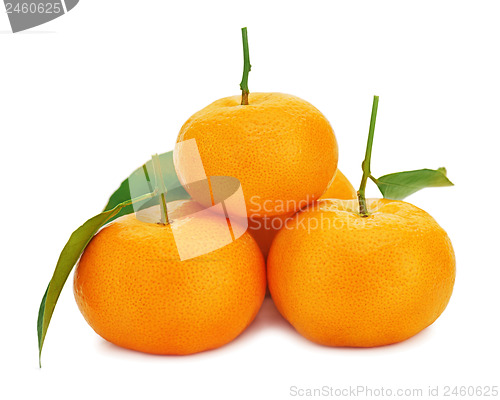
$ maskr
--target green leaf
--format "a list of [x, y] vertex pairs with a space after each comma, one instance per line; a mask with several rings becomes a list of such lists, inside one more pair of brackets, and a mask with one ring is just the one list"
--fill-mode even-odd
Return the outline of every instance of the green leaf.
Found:
[[75, 231], [74, 231], [60, 254], [55, 270], [41, 302], [37, 324], [39, 351], [39, 359], [41, 367], [41, 354], [47, 330], [57, 302], [64, 285], [70, 273], [86, 247], [90, 241], [100, 228], [113, 219], [126, 207], [130, 206], [134, 203], [145, 201], [154, 196], [154, 194], [147, 194], [133, 200], [128, 200], [117, 205], [110, 210], [105, 211], [95, 216], [87, 221]]
[[[122, 202], [130, 200], [132, 196], [131, 191], [133, 187], [133, 198], [151, 192], [152, 188], [156, 187], [154, 174], [152, 173], [153, 169], [152, 161], [150, 159], [146, 164], [136, 169], [128, 178], [123, 181], [118, 189], [112, 194], [104, 211], [110, 210]], [[191, 198], [182, 186], [179, 181], [174, 167], [173, 158], [173, 151], [159, 155], [162, 174], [167, 191], [166, 202]], [[114, 216], [111, 221], [121, 216], [134, 212], [133, 205], [128, 205], [121, 210], [118, 214]], [[153, 205], [158, 204], [159, 198], [158, 196], [147, 205]]]
[[446, 177], [446, 168], [440, 168], [436, 170], [426, 169], [402, 172], [385, 175], [377, 179], [371, 176], [370, 177], [377, 185], [385, 199], [401, 200], [414, 193], [424, 188], [431, 187], [453, 186], [453, 183]]
[[[37, 327], [39, 351], [39, 357], [41, 361], [41, 354], [47, 330], [57, 302], [63, 287], [70, 273], [88, 244], [101, 227], [119, 217], [134, 212], [134, 204], [141, 203], [151, 206], [159, 203], [159, 197], [152, 194], [157, 187], [151, 159], [131, 174], [111, 196], [103, 212], [88, 220], [73, 233], [60, 254], [54, 273], [41, 302], [38, 316]], [[173, 163], [173, 151], [159, 155], [162, 174], [167, 192], [166, 201], [189, 199], [190, 197], [178, 180]], [[133, 188], [134, 200], [130, 195]]]
[[[42, 338], [44, 337], [43, 330], [43, 323], [45, 311], [45, 307], [47, 295], [50, 284], [49, 284], [42, 299], [39, 309], [37, 324], [38, 345], [39, 347], [40, 354], [41, 354], [42, 342]], [[41, 360], [39, 357], [39, 365], [41, 368]]]

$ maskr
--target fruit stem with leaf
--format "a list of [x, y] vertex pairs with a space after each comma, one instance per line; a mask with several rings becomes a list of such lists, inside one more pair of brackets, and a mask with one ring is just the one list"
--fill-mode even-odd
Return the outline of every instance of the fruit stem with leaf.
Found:
[[152, 155], [152, 160], [153, 168], [155, 176], [156, 187], [160, 196], [161, 221], [161, 224], [166, 225], [169, 223], [168, 216], [168, 212], [166, 200], [167, 189], [165, 185], [161, 170], [161, 165], [160, 160], [158, 154]]
[[243, 47], [244, 59], [244, 67], [242, 80], [240, 86], [242, 93], [242, 100], [241, 105], [248, 105], [248, 98], [249, 94], [248, 83], [248, 78], [251, 67], [249, 53], [248, 38], [247, 33], [247, 29], [245, 26], [242, 30]]
[[368, 212], [366, 204], [365, 191], [367, 181], [371, 176], [371, 172], [370, 168], [371, 164], [371, 158], [373, 142], [376, 119], [378, 107], [379, 97], [374, 95], [368, 138], [365, 156], [362, 166], [363, 173], [361, 182], [360, 187], [357, 193], [358, 197], [359, 205], [359, 212], [362, 217], [368, 217]]

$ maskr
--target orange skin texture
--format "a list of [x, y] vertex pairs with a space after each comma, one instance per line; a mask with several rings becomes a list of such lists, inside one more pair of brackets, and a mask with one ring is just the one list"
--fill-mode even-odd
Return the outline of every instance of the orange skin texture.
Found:
[[264, 217], [263, 218], [255, 217], [248, 219], [248, 231], [254, 238], [258, 244], [264, 257], [267, 258], [272, 242], [279, 231], [293, 214], [294, 213], [281, 216], [276, 216], [268, 218]]
[[357, 199], [357, 192], [351, 183], [341, 171], [337, 169], [333, 182], [323, 195], [319, 199], [325, 199], [329, 198], [334, 199], [344, 199], [342, 200]]
[[[289, 213], [284, 215], [270, 218], [261, 218], [255, 217], [248, 220], [249, 231], [257, 242], [265, 258], [267, 258], [272, 242], [277, 233], [284, 225], [287, 219], [295, 213]], [[339, 199], [357, 199], [357, 192], [349, 181], [341, 171], [337, 169], [334, 180], [330, 186], [320, 199], [328, 198]]]
[[[185, 355], [217, 348], [233, 340], [253, 321], [264, 299], [266, 287], [265, 265], [263, 257], [253, 238], [247, 233], [228, 245], [210, 253], [180, 262], [172, 232], [181, 223], [174, 219], [179, 210], [197, 211], [200, 207], [190, 200], [168, 203], [170, 219], [174, 218], [170, 225], [143, 222], [133, 214], [124, 216], [107, 225], [92, 239], [81, 258], [74, 276], [74, 295], [79, 308], [89, 325], [103, 338], [121, 347], [148, 353], [160, 354]], [[193, 246], [196, 246], [196, 236], [199, 231], [208, 230], [215, 236], [227, 226], [226, 221], [215, 215], [200, 222], [193, 232]]]
[[[178, 136], [177, 142], [195, 138], [207, 176], [229, 176], [237, 178], [241, 183], [246, 202], [248, 216], [266, 216], [283, 215], [299, 209], [285, 211], [282, 202], [293, 202], [301, 207], [320, 197], [330, 185], [336, 172], [338, 157], [338, 146], [332, 127], [323, 114], [311, 104], [295, 96], [279, 93], [249, 93], [249, 105], [241, 105], [241, 96], [234, 96], [220, 99], [194, 114], [182, 127]], [[178, 153], [174, 151], [174, 162], [179, 179], [193, 198], [203, 203], [187, 185], [185, 177], [192, 176], [192, 164], [187, 160], [180, 160]]]
[[[356, 200], [324, 200], [295, 215], [278, 234], [272, 244], [267, 263], [269, 290], [280, 313], [308, 340], [327, 346], [372, 347], [400, 342], [411, 337], [433, 323], [445, 309], [452, 293], [455, 277], [455, 256], [450, 240], [445, 232], [428, 213], [406, 202], [380, 199], [368, 200], [369, 217], [359, 217], [359, 207]], [[308, 223], [311, 228], [308, 234]]]

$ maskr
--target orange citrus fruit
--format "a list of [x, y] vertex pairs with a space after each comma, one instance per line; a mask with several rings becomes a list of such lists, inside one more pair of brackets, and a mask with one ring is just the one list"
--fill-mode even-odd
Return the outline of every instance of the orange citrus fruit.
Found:
[[359, 206], [356, 200], [323, 200], [296, 214], [277, 235], [272, 244], [267, 263], [269, 290], [279, 311], [301, 335], [317, 343], [330, 346], [373, 347], [399, 342], [409, 338], [434, 322], [444, 310], [451, 296], [455, 278], [455, 256], [450, 240], [445, 232], [428, 213], [406, 202], [381, 199], [367, 200], [369, 216], [364, 218], [358, 214]]
[[[246, 202], [248, 216], [269, 216], [289, 214], [319, 198], [326, 190], [332, 181], [337, 167], [338, 151], [336, 139], [331, 125], [322, 113], [311, 104], [295, 96], [279, 93], [249, 93], [249, 105], [241, 105], [241, 96], [234, 96], [220, 99], [191, 116], [181, 128], [177, 142], [195, 139], [207, 176], [229, 176], [237, 178], [241, 183]], [[188, 160], [181, 160], [178, 152], [174, 150], [174, 163], [180, 180], [194, 199], [203, 203], [203, 199], [199, 199], [186, 183], [193, 174], [193, 163]]]
[[[292, 216], [293, 212], [281, 216], [267, 217], [252, 217], [248, 219], [248, 229], [258, 244], [265, 258], [267, 258], [272, 242], [277, 233], [285, 224], [286, 220]], [[333, 182], [320, 199], [326, 198], [343, 199], [355, 199], [357, 196], [356, 191], [352, 185], [342, 172], [337, 169]]]
[[260, 248], [264, 258], [267, 258], [272, 242], [278, 231], [283, 228], [286, 222], [294, 213], [281, 216], [265, 217], [252, 217], [248, 219], [248, 231], [253, 236]]
[[[176, 220], [176, 216], [199, 211], [201, 207], [192, 201], [176, 201], [168, 204], [170, 224], [164, 225], [155, 223], [160, 207], [152, 207], [140, 213], [140, 220], [132, 213], [114, 221], [102, 229], [90, 242], [80, 260], [74, 276], [74, 293], [79, 309], [91, 327], [103, 338], [119, 346], [148, 353], [185, 355], [219, 347], [229, 342], [239, 335], [254, 319], [264, 299], [266, 287], [265, 266], [263, 256], [251, 235], [246, 233], [228, 245], [204, 255], [181, 261], [176, 246], [173, 233], [189, 222], [189, 218]], [[227, 229], [226, 220], [214, 214], [199, 219], [191, 228], [192, 246], [199, 246], [199, 238], [208, 232], [215, 239]]]
[[357, 198], [357, 193], [353, 186], [343, 173], [337, 169], [333, 182], [323, 195], [319, 198], [322, 199], [330, 198], [333, 199], [345, 199], [345, 200]]

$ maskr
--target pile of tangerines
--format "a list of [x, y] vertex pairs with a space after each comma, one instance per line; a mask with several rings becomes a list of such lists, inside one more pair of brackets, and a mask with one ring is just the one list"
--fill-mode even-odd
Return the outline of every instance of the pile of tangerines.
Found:
[[[187, 260], [180, 261], [174, 238], [175, 231], [185, 222], [181, 215], [191, 214], [204, 209], [193, 192], [190, 199], [167, 203], [168, 219], [163, 223], [151, 223], [133, 214], [126, 215], [105, 226], [91, 241], [81, 257], [74, 276], [74, 292], [80, 310], [93, 329], [105, 339], [122, 347], [155, 354], [190, 354], [220, 347], [236, 338], [255, 318], [266, 295], [266, 286], [280, 313], [300, 334], [314, 342], [329, 346], [371, 347], [400, 342], [414, 335], [434, 322], [446, 307], [452, 292], [455, 276], [455, 257], [449, 237], [428, 213], [406, 202], [384, 199], [364, 199], [364, 189], [359, 196], [345, 176], [337, 169], [338, 149], [334, 131], [325, 116], [311, 104], [295, 96], [278, 93], [251, 93], [242, 81], [243, 95], [220, 99], [193, 115], [181, 128], [177, 142], [195, 139], [207, 176], [229, 176], [239, 179], [245, 197], [248, 228], [244, 234], [222, 248]], [[210, 236], [215, 239], [227, 224], [225, 215], [206, 213], [191, 229], [192, 246], [201, 245], [196, 238]], [[176, 170], [180, 182], [185, 182], [192, 166], [189, 160], [177, 159]], [[157, 213], [159, 205], [146, 212]]]

